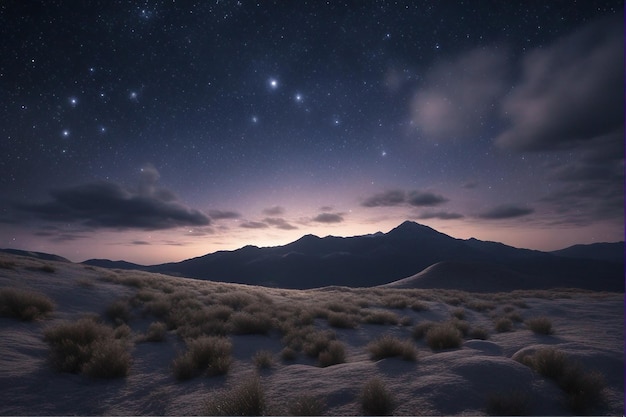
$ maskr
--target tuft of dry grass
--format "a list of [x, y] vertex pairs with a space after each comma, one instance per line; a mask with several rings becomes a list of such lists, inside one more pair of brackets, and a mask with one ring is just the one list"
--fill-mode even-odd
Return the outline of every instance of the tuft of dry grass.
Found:
[[495, 330], [500, 333], [507, 332], [513, 330], [513, 323], [510, 319], [505, 317], [500, 317], [502, 318], [497, 319], [495, 323]]
[[537, 317], [531, 318], [525, 321], [526, 326], [536, 334], [549, 335], [553, 334], [552, 323], [549, 318], [541, 316], [543, 317]]
[[210, 376], [227, 374], [231, 361], [232, 343], [226, 338], [214, 336], [203, 336], [196, 339], [187, 341], [188, 350], [173, 361], [172, 367], [175, 377], [180, 380], [190, 379], [198, 375], [204, 371]]
[[255, 375], [241, 382], [240, 384], [218, 394], [213, 396], [205, 402], [203, 415], [224, 416], [263, 416], [266, 410], [266, 405], [265, 394], [262, 386], [259, 377]]
[[123, 377], [127, 375], [130, 368], [131, 358], [123, 341], [115, 338], [114, 330], [87, 317], [74, 322], [63, 323], [44, 331], [44, 339], [50, 347], [50, 357], [52, 365], [61, 372], [82, 373], [93, 377], [108, 378]]
[[0, 288], [0, 317], [10, 317], [19, 319], [25, 321], [31, 321], [45, 316], [52, 312], [54, 308], [54, 304], [52, 300], [44, 294], [35, 291], [12, 288]]
[[325, 404], [322, 400], [317, 397], [305, 395], [303, 395], [290, 400], [290, 402], [287, 408], [287, 415], [292, 416], [320, 416], [324, 414], [325, 408]]
[[451, 313], [452, 317], [453, 317], [459, 320], [464, 320], [465, 316], [465, 310], [462, 308], [455, 308]]
[[353, 329], [357, 327], [358, 322], [355, 316], [351, 314], [340, 312], [334, 312], [332, 311], [328, 313], [327, 319], [330, 326], [337, 328]]
[[461, 346], [463, 340], [461, 331], [451, 322], [447, 322], [434, 325], [426, 332], [426, 341], [429, 347], [433, 350], [439, 350], [457, 348]]
[[166, 340], [167, 327], [165, 323], [161, 322], [154, 322], [149, 325], [146, 334], [139, 338], [139, 342], [160, 342]]
[[391, 415], [395, 407], [393, 395], [391, 393], [386, 387], [384, 383], [380, 378], [375, 377], [370, 379], [365, 383], [360, 396], [361, 407], [363, 415], [378, 416], [382, 416]]
[[417, 358], [417, 350], [413, 343], [409, 340], [401, 340], [389, 335], [385, 335], [369, 343], [366, 348], [370, 353], [371, 358], [374, 360], [379, 360], [385, 358], [398, 357], [408, 361], [415, 361]]
[[266, 312], [254, 314], [246, 312], [236, 312], [230, 317], [229, 322], [233, 333], [238, 334], [267, 334], [272, 326], [272, 319]]
[[320, 367], [326, 367], [346, 362], [345, 361], [345, 349], [343, 344], [340, 341], [332, 340], [325, 349], [320, 352], [318, 356], [318, 360]]
[[553, 348], [542, 348], [531, 354], [523, 356], [518, 359], [521, 363], [532, 368], [544, 377], [554, 380], [565, 393], [567, 397], [566, 402], [569, 409], [576, 415], [582, 415], [593, 413], [605, 400], [604, 394], [605, 382], [601, 373], [594, 371], [585, 371], [579, 363], [570, 361], [563, 352]]
[[417, 340], [423, 339], [430, 328], [431, 328], [437, 323], [430, 321], [426, 320], [419, 323], [414, 326], [412, 330], [412, 336]]
[[105, 311], [105, 316], [117, 325], [128, 323], [131, 317], [131, 310], [128, 301], [124, 300], [116, 300], [107, 307]]
[[256, 352], [253, 358], [253, 362], [258, 369], [268, 369], [274, 366], [274, 356], [272, 352], [268, 350], [261, 350]]
[[374, 324], [385, 325], [389, 324], [392, 325], [396, 325], [399, 320], [397, 314], [393, 312], [386, 310], [378, 309], [374, 309], [376, 310], [366, 311], [363, 321], [368, 324]]
[[488, 330], [482, 327], [475, 327], [474, 329], [473, 327], [469, 333], [469, 336], [474, 339], [486, 340], [489, 338], [489, 334]]

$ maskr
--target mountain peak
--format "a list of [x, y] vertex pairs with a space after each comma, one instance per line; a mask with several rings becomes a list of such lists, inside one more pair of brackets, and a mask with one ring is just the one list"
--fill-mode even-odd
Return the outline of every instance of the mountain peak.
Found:
[[429, 232], [430, 233], [438, 233], [437, 231], [429, 227], [416, 222], [410, 221], [408, 220], [391, 230], [388, 234], [409, 234]]

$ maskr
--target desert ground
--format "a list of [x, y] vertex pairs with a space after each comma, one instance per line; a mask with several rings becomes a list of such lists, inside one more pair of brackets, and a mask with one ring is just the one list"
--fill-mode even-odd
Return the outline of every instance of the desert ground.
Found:
[[76, 264], [0, 254], [0, 415], [201, 415], [205, 414], [334, 415], [388, 414], [405, 415], [624, 415], [624, 294], [570, 289], [479, 293], [467, 291], [385, 287], [365, 288], [329, 287], [311, 290], [289, 290], [213, 282], [132, 271], [110, 270]]

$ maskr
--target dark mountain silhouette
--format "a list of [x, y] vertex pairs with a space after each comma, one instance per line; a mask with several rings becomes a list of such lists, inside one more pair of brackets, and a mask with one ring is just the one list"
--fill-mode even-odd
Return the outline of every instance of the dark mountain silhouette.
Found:
[[143, 270], [147, 270], [148, 267], [141, 265], [121, 260], [115, 261], [110, 260], [106, 259], [90, 259], [81, 263], [86, 265], [112, 269], [124, 269]]
[[[330, 236], [322, 238], [312, 235], [307, 235], [285, 246], [263, 248], [248, 246], [232, 251], [221, 251], [180, 262], [137, 268], [154, 272], [219, 281], [288, 288], [313, 288], [333, 285], [356, 287], [367, 287], [387, 284], [416, 274], [440, 262], [453, 262], [437, 266], [436, 271], [444, 267], [445, 273], [437, 273], [437, 280], [429, 279], [428, 287], [451, 288], [446, 281], [455, 275], [448, 270], [454, 266], [460, 277], [465, 264], [483, 264], [485, 269], [480, 273], [468, 271], [468, 277], [478, 281], [473, 285], [474, 291], [493, 291], [489, 287], [495, 279], [486, 279], [486, 274], [493, 277], [501, 275], [497, 287], [499, 291], [526, 288], [575, 287], [596, 290], [624, 291], [624, 263], [594, 259], [559, 256], [545, 252], [516, 248], [495, 242], [488, 242], [472, 239], [465, 240], [453, 238], [426, 226], [407, 221], [389, 232], [345, 238]], [[117, 264], [117, 269], [125, 266]]]
[[624, 258], [625, 254], [624, 249], [624, 242], [618, 242], [614, 243], [599, 243], [584, 245], [581, 244], [572, 246], [560, 250], [549, 252], [555, 255], [574, 258], [591, 259], [618, 262], [624, 262]]
[[14, 249], [6, 248], [8, 249], [0, 249], [0, 252], [16, 255], [28, 257], [35, 258], [42, 260], [50, 261], [63, 262], [71, 262], [71, 261], [63, 257], [57, 255], [40, 252], [29, 251]]

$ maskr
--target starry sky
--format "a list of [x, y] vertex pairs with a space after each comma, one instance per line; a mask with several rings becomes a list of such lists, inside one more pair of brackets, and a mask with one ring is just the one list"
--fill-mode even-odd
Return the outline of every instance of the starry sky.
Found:
[[414, 220], [457, 238], [474, 237], [526, 248], [552, 251], [574, 244], [624, 240], [624, 14], [622, 1], [191, 1], [173, 0], [117, 1], [6, 1], [0, 2], [0, 247], [56, 253], [76, 262], [91, 258], [121, 259], [146, 264], [175, 261], [247, 245], [270, 246], [286, 244], [306, 234], [348, 236], [388, 231], [405, 220]]

